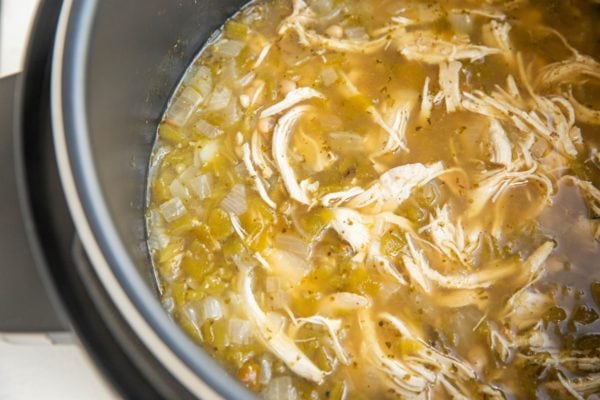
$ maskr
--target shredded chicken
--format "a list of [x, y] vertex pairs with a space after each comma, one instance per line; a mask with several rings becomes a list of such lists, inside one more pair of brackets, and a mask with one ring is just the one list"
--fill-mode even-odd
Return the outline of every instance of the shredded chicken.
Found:
[[460, 82], [459, 76], [462, 66], [460, 62], [456, 61], [452, 61], [447, 63], [445, 62], [440, 63], [439, 68], [439, 84], [444, 94], [446, 110], [449, 113], [456, 111], [461, 102], [461, 96], [459, 84]]
[[430, 77], [426, 77], [423, 86], [421, 97], [421, 104], [419, 117], [422, 122], [427, 120], [430, 116], [433, 105], [433, 99], [429, 92]]
[[404, 285], [408, 284], [400, 273], [397, 267], [392, 261], [382, 254], [381, 249], [381, 238], [386, 228], [391, 225], [399, 228], [404, 231], [413, 232], [414, 230], [411, 222], [395, 214], [386, 212], [375, 216], [371, 230], [371, 238], [366, 263], [370, 266], [377, 270], [380, 274], [390, 276], [397, 284]]
[[260, 115], [261, 118], [267, 118], [279, 114], [304, 101], [311, 99], [324, 99], [324, 95], [316, 90], [309, 87], [302, 87], [293, 90], [286, 95], [284, 99], [262, 111]]
[[439, 383], [454, 397], [470, 398], [470, 393], [465, 389], [464, 382], [476, 380], [476, 376], [474, 371], [465, 363], [438, 350], [413, 334], [409, 328], [397, 317], [387, 313], [381, 313], [378, 318], [387, 322], [398, 331], [402, 339], [416, 343], [414, 352], [400, 357], [387, 357], [379, 344], [375, 326], [366, 309], [359, 312], [359, 322], [365, 334], [364, 350], [367, 354], [374, 368], [380, 372], [392, 389], [405, 398], [428, 398], [435, 385]]
[[571, 88], [567, 93], [567, 97], [574, 109], [576, 117], [576, 119], [584, 123], [597, 125], [600, 124], [600, 110], [595, 110], [588, 107], [584, 105], [575, 98], [573, 94]]
[[590, 211], [596, 216], [600, 216], [600, 189], [596, 188], [591, 182], [583, 180], [574, 176], [569, 175], [562, 177], [562, 180], [566, 180], [571, 182], [579, 188], [582, 192], [584, 196], [587, 200]]
[[261, 140], [259, 135], [257, 131], [254, 131], [252, 135], [251, 142], [251, 152], [252, 160], [254, 163], [260, 170], [263, 176], [268, 179], [273, 175], [273, 171], [269, 165], [263, 154], [267, 154], [263, 150]]
[[434, 36], [431, 36], [423, 32], [414, 32], [411, 34], [396, 35], [396, 45], [401, 54], [410, 60], [424, 62], [430, 64], [440, 64], [444, 62], [448, 62], [464, 60], [475, 61], [483, 58], [489, 55], [500, 53], [498, 49], [461, 42], [449, 42]]
[[[409, 328], [397, 317], [385, 312], [379, 315], [380, 318], [389, 322], [404, 337], [408, 339], [414, 340], [421, 344], [422, 348], [416, 351], [415, 358], [422, 359], [422, 364], [430, 366], [437, 366], [442, 374], [447, 376], [450, 380], [461, 379], [474, 379], [476, 375], [474, 370], [464, 362], [443, 353], [413, 334]], [[413, 361], [413, 356], [409, 358]]]
[[265, 187], [265, 185], [253, 166], [251, 159], [251, 153], [250, 146], [245, 142], [242, 147], [243, 156], [242, 158], [249, 175], [254, 182], [256, 189], [260, 196], [267, 205], [274, 209], [277, 207], [275, 203], [269, 196]]
[[541, 245], [526, 259], [521, 268], [521, 273], [527, 277], [527, 284], [525, 287], [529, 286], [538, 280], [543, 270], [542, 268], [545, 262], [553, 251], [555, 247], [555, 243], [551, 241], [547, 241]]
[[473, 240], [466, 236], [460, 218], [457, 219], [455, 224], [450, 218], [449, 209], [445, 204], [442, 208], [438, 208], [435, 213], [430, 218], [429, 224], [419, 229], [419, 233], [427, 232], [432, 241], [434, 246], [442, 253], [451, 259], [456, 259], [460, 262], [468, 265], [472, 263], [474, 254], [479, 244], [479, 240]]
[[[577, 37], [576, 47], [592, 49], [582, 42], [590, 32], [563, 34], [543, 25], [548, 16], [542, 6], [523, 0], [454, 0], [446, 4], [425, 2], [292, 0], [293, 11], [273, 31], [273, 20], [284, 8], [249, 7], [217, 40], [218, 60], [203, 59], [191, 68], [177, 92], [181, 96], [160, 127], [158, 144], [165, 150], [153, 163], [162, 175], [151, 195], [157, 210], [149, 210], [149, 245], [168, 288], [164, 299], [170, 311], [176, 306], [200, 339], [242, 376], [249, 362], [260, 364], [258, 380], [263, 397], [295, 399], [309, 393], [307, 384], [342, 391], [340, 398], [377, 395], [424, 400], [440, 397], [459, 399], [505, 399], [527, 393], [510, 379], [532, 366], [541, 371], [537, 381], [524, 378], [544, 394], [583, 399], [600, 392], [600, 352], [585, 341], [597, 323], [595, 282], [589, 274], [600, 239], [600, 190], [596, 187], [600, 157], [594, 135], [600, 123], [592, 92], [600, 80], [600, 63], [566, 41]], [[585, 229], [558, 226], [563, 219], [551, 204], [570, 215], [572, 207]], [[581, 245], [574, 233], [594, 234], [577, 253], [572, 246]], [[533, 51], [533, 46], [546, 44], [539, 35], [552, 39], [549, 51]], [[206, 258], [196, 270], [190, 254]], [[209, 320], [215, 335], [206, 335], [204, 322]], [[180, 122], [168, 117], [175, 111], [183, 115]], [[573, 188], [556, 193], [565, 181]]]
[[296, 106], [281, 117], [278, 121], [273, 134], [273, 140], [272, 148], [273, 158], [278, 168], [286, 188], [292, 199], [304, 204], [311, 204], [306, 192], [301, 187], [296, 179], [295, 174], [289, 162], [288, 153], [288, 148], [291, 134], [299, 118], [311, 108], [308, 106]]
[[243, 229], [239, 220], [239, 217], [233, 213], [228, 213], [233, 228], [236, 233], [240, 238], [243, 242], [246, 238], [247, 234], [244, 229]]
[[491, 161], [497, 164], [507, 167], [512, 164], [512, 152], [511, 143], [506, 134], [506, 132], [500, 123], [495, 119], [490, 119], [490, 136], [492, 147], [492, 154]]
[[286, 18], [280, 27], [279, 34], [282, 35], [291, 30], [295, 31], [301, 44], [308, 47], [317, 47], [335, 51], [369, 54], [376, 52], [384, 48], [390, 41], [390, 37], [393, 33], [393, 31], [402, 28], [400, 24], [385, 31], [380, 37], [370, 40], [343, 39], [327, 37], [319, 34], [307, 27], [315, 20], [313, 13], [304, 1], [299, 0], [294, 2], [294, 8], [292, 14]]
[[387, 143], [381, 151], [375, 154], [382, 154], [399, 150], [399, 149], [408, 151], [406, 144], [406, 138], [405, 138], [408, 121], [410, 116], [411, 106], [408, 104], [401, 104], [392, 111], [392, 117], [390, 122], [381, 119], [380, 113], [373, 113], [373, 117], [376, 123], [384, 129], [389, 134]]
[[299, 42], [305, 46], [325, 48], [329, 50], [354, 53], [367, 54], [372, 54], [386, 47], [390, 40], [389, 36], [384, 36], [371, 40], [362, 40], [340, 39], [330, 38], [318, 34], [310, 30], [306, 30], [300, 23], [295, 23], [291, 26], [295, 31], [299, 38]]
[[585, 400], [586, 396], [590, 394], [597, 393], [600, 389], [600, 374], [592, 374], [579, 378], [575, 378], [569, 379], [565, 378], [561, 372], [557, 372], [558, 381], [548, 383], [547, 386], [552, 389], [564, 389], [574, 398], [578, 400]]
[[553, 300], [548, 294], [544, 294], [534, 290], [522, 290], [513, 295], [507, 303], [505, 308], [508, 321], [519, 330], [524, 330], [533, 326], [540, 321], [542, 316], [553, 304]]
[[[471, 9], [452, 9], [451, 12], [454, 13], [465, 13], [477, 16], [488, 18], [494, 20], [503, 20], [507, 17], [502, 11], [486, 8], [473, 8]], [[518, 1], [525, 1], [523, 0], [515, 0]]]
[[240, 270], [239, 279], [239, 291], [244, 303], [244, 310], [254, 326], [256, 334], [266, 347], [288, 366], [290, 370], [302, 377], [317, 383], [322, 383], [325, 377], [325, 373], [316, 366], [296, 345], [291, 339], [273, 325], [269, 319], [259, 306], [252, 291], [252, 272], [249, 268]]
[[535, 81], [535, 86], [538, 90], [542, 90], [566, 84], [579, 84], [591, 78], [600, 80], [600, 63], [590, 57], [579, 55], [570, 59], [546, 65], [539, 72]]
[[492, 327], [490, 327], [490, 344], [492, 348], [496, 353], [498, 357], [501, 362], [506, 363], [510, 360], [513, 344], [499, 332], [499, 331]]
[[[375, 156], [399, 150], [408, 151], [405, 141], [406, 130], [412, 107], [411, 103], [402, 103], [392, 110], [390, 118], [385, 119], [377, 109], [377, 108], [371, 105], [366, 110], [371, 117], [374, 123], [384, 130], [388, 135], [388, 139], [383, 149], [374, 154]], [[360, 95], [360, 92], [346, 73], [340, 72], [342, 80], [351, 95]]]
[[347, 208], [338, 208], [333, 209], [334, 217], [331, 223], [332, 228], [346, 241], [349, 243], [356, 252], [364, 253], [369, 245], [370, 239], [370, 234], [363, 221], [361, 214], [354, 210]]
[[582, 373], [595, 372], [600, 372], [600, 356], [597, 352], [591, 351], [584, 351], [573, 350], [569, 351], [564, 351], [557, 353], [552, 352], [542, 353], [538, 353], [533, 355], [519, 354], [520, 357], [539, 365], [550, 367], [562, 367], [574, 372]]
[[511, 29], [511, 25], [508, 22], [495, 20], [491, 20], [489, 24], [489, 28], [493, 37], [495, 42], [495, 46], [502, 51], [502, 55], [509, 64], [514, 65], [515, 61], [514, 54], [511, 43], [509, 34]]
[[279, 35], [283, 35], [295, 24], [302, 24], [300, 25], [311, 23], [316, 17], [314, 13], [306, 3], [304, 0], [293, 0], [292, 2], [293, 8], [292, 13], [283, 21], [278, 30]]
[[529, 181], [536, 181], [540, 183], [545, 190], [545, 199], [549, 198], [553, 193], [553, 187], [552, 183], [546, 175], [537, 172], [537, 164], [526, 170], [519, 170], [519, 164], [513, 164], [510, 169], [506, 169], [494, 170], [484, 173], [480, 179], [477, 187], [472, 190], [469, 196], [470, 202], [469, 206], [465, 213], [466, 218], [472, 218], [480, 214], [483, 209], [490, 201], [495, 202], [508, 189], [513, 186], [517, 186]]
[[371, 206], [375, 206], [376, 212], [383, 210], [392, 210], [408, 198], [413, 189], [426, 184], [437, 176], [443, 172], [443, 164], [440, 162], [428, 165], [424, 165], [419, 163], [402, 165], [388, 170], [384, 173], [368, 188], [362, 193], [356, 196], [347, 203], [347, 206], [356, 209], [362, 209]]
[[427, 398], [429, 390], [429, 383], [427, 379], [411, 370], [408, 366], [399, 359], [388, 357], [379, 343], [374, 322], [366, 309], [359, 311], [359, 324], [364, 335], [363, 348], [367, 361], [371, 364], [372, 368], [382, 376], [382, 379], [390, 388], [406, 398], [412, 399]]
[[324, 149], [323, 145], [324, 144], [302, 130], [300, 130], [295, 138], [297, 140], [296, 145], [297, 152], [304, 158], [307, 167], [311, 169], [314, 172], [321, 172], [332, 166], [333, 164], [338, 158], [335, 153]]
[[320, 325], [326, 329], [331, 339], [333, 350], [341, 363], [347, 365], [350, 363], [350, 359], [338, 336], [342, 326], [342, 321], [338, 319], [332, 319], [317, 315], [312, 315], [314, 316], [293, 319], [294, 324], [301, 326], [304, 324]]
[[498, 118], [512, 123], [517, 129], [526, 134], [532, 132], [549, 143], [562, 154], [572, 157], [578, 155], [575, 145], [578, 129], [575, 125], [575, 112], [572, 105], [562, 96], [540, 96], [530, 91], [531, 105], [519, 95], [515, 96], [514, 92], [510, 95], [498, 86], [490, 95], [481, 91], [463, 92], [462, 106], [467, 110], [490, 117]]
[[444, 275], [430, 267], [429, 263], [423, 254], [422, 250], [417, 249], [410, 234], [405, 235], [408, 246], [408, 251], [402, 258], [407, 271], [413, 280], [420, 285], [425, 292], [430, 292], [431, 284], [435, 284], [443, 288], [452, 289], [471, 289], [488, 288], [497, 281], [513, 273], [514, 269], [509, 265], [501, 267], [489, 268], [479, 271], [467, 274], [459, 275]]
[[344, 203], [360, 194], [364, 192], [364, 189], [357, 187], [352, 187], [346, 190], [337, 192], [331, 192], [327, 194], [322, 196], [320, 200], [321, 204], [326, 207], [336, 207]]

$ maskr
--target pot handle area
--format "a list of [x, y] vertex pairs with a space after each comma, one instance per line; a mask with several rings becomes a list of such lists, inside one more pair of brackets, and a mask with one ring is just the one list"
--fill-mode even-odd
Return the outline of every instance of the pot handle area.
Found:
[[1, 196], [0, 205], [0, 333], [26, 333], [63, 331], [67, 329], [64, 321], [53, 308], [41, 279], [26, 235], [24, 218], [20, 206], [15, 168], [15, 155], [14, 138], [17, 133], [14, 124], [14, 116], [15, 91], [20, 75], [11, 75], [0, 80], [0, 192]]

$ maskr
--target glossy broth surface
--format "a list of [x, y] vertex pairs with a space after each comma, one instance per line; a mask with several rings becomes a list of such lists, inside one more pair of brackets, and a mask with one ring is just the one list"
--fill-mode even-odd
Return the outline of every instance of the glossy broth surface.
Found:
[[152, 156], [148, 195], [148, 239], [164, 305], [178, 323], [244, 385], [266, 399], [445, 398], [600, 398], [600, 82], [600, 6], [594, 1], [476, 0], [417, 1], [268, 0], [252, 2], [227, 22], [190, 67], [166, 111]]

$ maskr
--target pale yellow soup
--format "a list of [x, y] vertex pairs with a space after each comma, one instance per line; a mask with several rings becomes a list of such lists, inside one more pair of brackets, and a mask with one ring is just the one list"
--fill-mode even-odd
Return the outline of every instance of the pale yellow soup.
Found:
[[165, 308], [191, 337], [247, 387], [266, 399], [457, 398], [599, 398], [600, 386], [600, 152], [599, 4], [592, 1], [419, 1], [268, 0], [252, 2], [227, 22], [188, 70], [165, 113], [152, 158], [148, 195], [148, 240]]

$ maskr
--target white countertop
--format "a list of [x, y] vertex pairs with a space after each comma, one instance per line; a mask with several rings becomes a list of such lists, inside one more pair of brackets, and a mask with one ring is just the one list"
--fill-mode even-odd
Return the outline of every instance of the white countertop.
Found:
[[33, 399], [56, 400], [78, 400], [82, 399], [97, 400], [110, 400], [119, 398], [106, 385], [90, 362], [87, 356], [76, 343], [71, 334], [62, 334], [58, 335], [46, 334], [9, 335], [0, 333], [0, 400], [28, 400]]
[[[28, 400], [33, 399], [56, 400], [110, 400], [118, 398], [101, 377], [73, 335], [68, 333], [56, 334], [47, 333], [35, 334], [8, 334], [0, 332], [0, 400]], [[16, 73], [22, 69], [22, 61], [29, 28], [39, 0], [0, 0], [0, 77]]]

